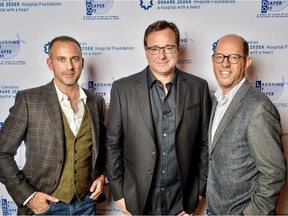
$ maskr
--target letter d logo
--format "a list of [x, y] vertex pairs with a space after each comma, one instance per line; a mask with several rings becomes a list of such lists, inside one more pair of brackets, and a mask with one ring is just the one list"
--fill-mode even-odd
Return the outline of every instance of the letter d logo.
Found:
[[261, 13], [267, 13], [268, 5], [268, 0], [262, 0], [261, 11]]

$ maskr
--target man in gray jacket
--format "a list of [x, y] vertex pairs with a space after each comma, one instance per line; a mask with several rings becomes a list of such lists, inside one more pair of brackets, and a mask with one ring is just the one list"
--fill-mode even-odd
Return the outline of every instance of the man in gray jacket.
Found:
[[277, 200], [281, 189], [285, 182], [286, 172], [286, 165], [284, 156], [281, 147], [281, 133], [280, 117], [278, 111], [268, 97], [252, 86], [245, 77], [245, 72], [251, 63], [248, 44], [243, 38], [237, 35], [226, 35], [218, 40], [216, 46], [212, 59], [214, 73], [220, 87], [215, 93], [213, 97], [212, 111], [210, 119], [208, 136], [209, 150], [209, 164], [207, 188], [207, 193], [208, 209], [211, 214], [229, 215], [234, 214], [256, 215], [270, 214], [274, 213]]

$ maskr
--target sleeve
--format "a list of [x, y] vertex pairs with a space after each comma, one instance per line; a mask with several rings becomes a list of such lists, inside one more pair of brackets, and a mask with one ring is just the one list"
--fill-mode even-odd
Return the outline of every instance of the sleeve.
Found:
[[199, 166], [199, 174], [200, 172], [199, 179], [199, 191], [201, 196], [205, 197], [206, 191], [207, 182], [208, 170], [208, 129], [210, 116], [211, 108], [211, 100], [210, 91], [207, 82], [205, 84], [205, 88], [203, 96], [202, 113], [202, 123], [201, 142], [202, 140], [201, 146]]
[[119, 199], [123, 198], [123, 155], [122, 132], [122, 119], [121, 108], [119, 94], [115, 81], [112, 86], [111, 93], [107, 126], [106, 145], [106, 156], [107, 160], [106, 165], [106, 170], [110, 186], [111, 191], [115, 201], [119, 200]]
[[253, 194], [249, 203], [244, 211], [244, 215], [249, 215], [256, 214], [260, 215], [265, 214], [270, 214], [275, 210], [275, 206], [279, 196], [281, 189], [285, 182], [286, 176], [286, 164], [283, 152], [282, 153], [281, 134], [282, 136], [279, 113], [271, 101], [264, 101], [266, 102], [261, 102], [253, 113], [248, 125], [248, 140], [251, 150], [252, 157], [254, 158], [257, 168], [259, 171], [259, 176], [254, 194]]
[[5, 121], [3, 126], [0, 132], [0, 180], [5, 186], [8, 192], [13, 199], [17, 205], [22, 205], [28, 197], [37, 190], [25, 179], [23, 172], [19, 169], [14, 157], [16, 156], [17, 150], [26, 136], [27, 131], [28, 119], [28, 112], [26, 100], [23, 92], [19, 91], [16, 95], [15, 102], [14, 106], [9, 109], [10, 113]]

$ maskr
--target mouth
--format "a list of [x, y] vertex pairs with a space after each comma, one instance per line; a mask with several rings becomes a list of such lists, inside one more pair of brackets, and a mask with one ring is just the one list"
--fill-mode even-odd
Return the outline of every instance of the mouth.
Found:
[[232, 72], [231, 71], [221, 70], [220, 73], [221, 75], [226, 76], [230, 75]]

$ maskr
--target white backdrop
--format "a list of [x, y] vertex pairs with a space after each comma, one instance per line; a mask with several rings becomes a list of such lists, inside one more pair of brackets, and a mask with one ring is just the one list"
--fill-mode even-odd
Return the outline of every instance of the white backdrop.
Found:
[[[216, 91], [217, 83], [212, 71], [211, 56], [214, 42], [223, 35], [229, 33], [239, 34], [249, 41], [251, 54], [253, 61], [248, 77], [251, 82], [269, 96], [281, 114], [283, 131], [283, 142], [286, 158], [288, 154], [288, 73], [288, 36], [288, 1], [252, 0], [128, 0], [100, 0], [48, 1], [0, 0], [0, 128], [8, 115], [9, 109], [13, 104], [16, 91], [45, 84], [52, 79], [52, 74], [46, 66], [47, 52], [47, 45], [52, 38], [61, 35], [68, 35], [76, 38], [81, 44], [85, 60], [85, 66], [79, 84], [104, 97], [108, 108], [109, 104], [111, 86], [114, 80], [140, 71], [147, 65], [143, 47], [143, 37], [146, 27], [156, 20], [163, 19], [174, 22], [179, 28], [181, 33], [181, 54], [178, 67], [188, 72], [206, 79], [210, 86], [211, 91]], [[6, 191], [4, 186], [0, 184], [0, 214], [7, 215], [16, 215], [16, 206]], [[99, 207], [98, 213], [105, 214], [120, 214], [115, 206], [107, 188], [105, 193], [110, 199]], [[288, 214], [288, 189], [284, 187], [277, 207], [278, 213]], [[16, 159], [21, 168], [25, 161], [25, 149], [24, 145], [19, 149]], [[199, 207], [199, 214], [205, 214], [205, 201]]]

